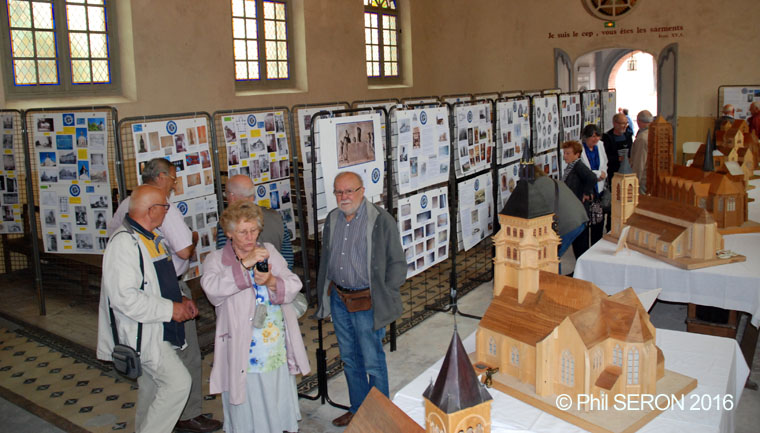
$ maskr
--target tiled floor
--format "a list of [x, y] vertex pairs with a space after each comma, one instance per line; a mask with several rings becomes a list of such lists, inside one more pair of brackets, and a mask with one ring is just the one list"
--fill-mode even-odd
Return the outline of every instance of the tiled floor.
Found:
[[[390, 375], [390, 389], [392, 395], [443, 355], [449, 342], [455, 321], [461, 336], [467, 336], [476, 329], [477, 321], [459, 316], [454, 317], [449, 313], [438, 313], [398, 338], [398, 350], [394, 352], [386, 352]], [[0, 398], [0, 419], [4, 420], [1, 430], [12, 432], [58, 432], [63, 431], [22, 409]], [[342, 410], [318, 402], [301, 399], [301, 410], [303, 418], [300, 427], [302, 433], [320, 433], [339, 432], [343, 429], [333, 427], [329, 421], [342, 414]], [[742, 433], [756, 432], [760, 421], [760, 392], [745, 389], [736, 410], [736, 431]], [[653, 322], [657, 328], [685, 330], [686, 307], [684, 305], [658, 302], [651, 312]], [[477, 315], [483, 314], [491, 299], [491, 283], [486, 283], [461, 299], [460, 311]], [[344, 404], [348, 402], [347, 392], [343, 376], [339, 375], [329, 382], [328, 390], [332, 400]], [[760, 382], [760, 354], [756, 355], [751, 377], [756, 382]], [[218, 405], [218, 401], [205, 401], [208, 407], [204, 407], [204, 411], [209, 411], [212, 405]]]

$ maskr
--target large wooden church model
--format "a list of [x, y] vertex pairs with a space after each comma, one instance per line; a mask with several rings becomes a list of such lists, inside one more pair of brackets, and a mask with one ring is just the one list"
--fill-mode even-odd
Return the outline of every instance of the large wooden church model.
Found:
[[552, 207], [532, 187], [532, 161], [521, 161], [521, 179], [499, 218], [502, 229], [494, 236], [495, 252], [494, 298], [479, 326], [477, 334], [476, 364], [499, 369], [499, 373], [531, 386], [537, 396], [590, 394], [596, 396], [623, 394], [655, 393], [656, 382], [664, 373], [664, 357], [655, 344], [655, 330], [632, 288], [609, 297], [592, 283], [557, 274], [559, 236], [551, 229]]
[[[730, 233], [745, 230], [752, 230], [756, 223], [748, 223], [748, 198], [744, 173], [740, 171], [721, 170], [716, 172], [713, 158], [702, 158], [703, 165], [684, 166], [673, 163], [673, 146], [672, 125], [659, 115], [649, 127], [647, 162], [647, 189], [650, 195], [679, 203], [704, 209], [710, 212], [718, 228]], [[714, 149], [709, 138], [704, 154], [713, 155]]]

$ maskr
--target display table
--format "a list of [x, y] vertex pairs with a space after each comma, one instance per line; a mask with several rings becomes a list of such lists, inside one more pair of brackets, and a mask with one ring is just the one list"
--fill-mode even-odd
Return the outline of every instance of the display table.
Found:
[[752, 324], [756, 326], [760, 323], [760, 233], [724, 235], [724, 247], [745, 256], [747, 261], [693, 270], [681, 269], [635, 251], [624, 250], [615, 255], [616, 244], [602, 239], [594, 245], [576, 261], [574, 277], [592, 282], [608, 294], [613, 294], [631, 286], [638, 292], [659, 288], [663, 288], [658, 299], [665, 301], [696, 304], [746, 312], [752, 315]]
[[[721, 402], [726, 394], [734, 407], [738, 404], [749, 370], [736, 342], [730, 339], [659, 329], [656, 338], [657, 344], [665, 354], [665, 368], [698, 379], [698, 387], [686, 396], [684, 411], [678, 408], [667, 410], [643, 427], [639, 432], [734, 432], [734, 411], [715, 407], [716, 395]], [[494, 389], [488, 389], [494, 400], [491, 407], [492, 432], [583, 432], [580, 428]], [[424, 404], [422, 394], [431, 381], [436, 379], [443, 362], [442, 358], [395, 394], [393, 402], [419, 424], [424, 426]], [[706, 407], [708, 397], [712, 402], [712, 408], [708, 410], [689, 410], [689, 406], [696, 401], [697, 396], [704, 397]], [[470, 353], [475, 351], [475, 333], [464, 339], [465, 349]], [[701, 402], [696, 408], [702, 408]]]

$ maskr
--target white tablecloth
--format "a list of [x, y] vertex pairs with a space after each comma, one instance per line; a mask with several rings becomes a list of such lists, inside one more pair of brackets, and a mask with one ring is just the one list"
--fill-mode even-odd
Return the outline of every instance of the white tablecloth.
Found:
[[[658, 329], [656, 342], [664, 353], [666, 369], [697, 378], [699, 386], [686, 397], [684, 411], [677, 408], [667, 410], [643, 427], [639, 432], [681, 432], [698, 433], [734, 431], [734, 411], [715, 409], [704, 411], [688, 410], [689, 404], [695, 401], [693, 396], [710, 396], [715, 403], [715, 396], [730, 395], [735, 408], [740, 398], [749, 370], [735, 340], [725, 338]], [[492, 388], [489, 391], [494, 399], [491, 406], [492, 432], [583, 432], [584, 430]], [[393, 402], [418, 423], [424, 427], [424, 405], [422, 394], [431, 381], [436, 379], [443, 361], [442, 358], [394, 395]], [[463, 342], [467, 351], [472, 353], [475, 348], [474, 332]]]
[[752, 315], [752, 324], [756, 326], [760, 323], [760, 233], [723, 236], [725, 248], [746, 256], [747, 260], [743, 262], [692, 270], [681, 269], [635, 251], [625, 250], [613, 256], [617, 245], [604, 240], [599, 241], [576, 261], [574, 277], [592, 282], [611, 295], [628, 287], [632, 287], [638, 292], [662, 287], [659, 299], [666, 301], [697, 304], [747, 312]]

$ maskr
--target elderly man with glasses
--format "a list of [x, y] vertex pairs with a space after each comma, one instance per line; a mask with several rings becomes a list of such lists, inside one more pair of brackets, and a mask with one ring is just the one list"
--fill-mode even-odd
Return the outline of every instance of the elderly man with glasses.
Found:
[[[185, 346], [185, 331], [182, 322], [197, 316], [197, 308], [191, 300], [182, 297], [168, 251], [157, 229], [164, 221], [169, 205], [161, 190], [155, 186], [144, 185], [135, 189], [129, 204], [129, 213], [110, 239], [103, 258], [103, 278], [99, 310], [97, 355], [99, 359], [111, 360], [115, 342], [114, 334], [118, 335], [118, 343], [130, 346], [139, 353], [143, 374], [137, 379], [140, 390], [137, 404], [144, 409], [136, 413], [136, 432], [171, 432], [185, 405], [191, 386], [191, 377], [178, 355], [177, 348]], [[149, 395], [142, 392], [147, 382], [152, 383], [154, 392]]]
[[331, 422], [336, 426], [347, 426], [373, 386], [388, 397], [389, 393], [387, 366], [382, 343], [386, 326], [400, 316], [402, 309], [400, 286], [405, 282], [407, 267], [396, 221], [387, 211], [365, 200], [363, 182], [360, 176], [352, 172], [341, 172], [334, 179], [334, 191], [338, 206], [329, 213], [324, 224], [317, 288], [319, 296], [319, 308], [316, 315], [320, 318], [332, 317], [349, 393], [350, 410]]
[[[186, 320], [184, 324], [184, 332], [187, 344], [176, 348], [177, 354], [192, 377], [192, 388], [184, 410], [176, 427], [178, 432], [203, 433], [219, 430], [222, 426], [221, 422], [202, 416], [202, 367], [195, 320]], [[189, 260], [193, 255], [198, 239], [198, 232], [192, 232], [185, 223], [182, 214], [174, 204], [166, 203], [168, 207], [166, 215], [158, 229], [168, 248], [175, 273], [174, 277], [178, 282], [183, 296], [192, 302], [192, 294], [190, 289], [181, 277], [189, 269]], [[143, 184], [154, 186], [159, 189], [168, 201], [174, 189], [177, 181], [175, 165], [163, 158], [154, 158], [145, 165], [141, 174]], [[121, 227], [130, 204], [130, 198], [126, 198], [119, 206], [113, 217], [108, 224], [108, 235], [110, 236]], [[137, 413], [139, 419], [147, 408], [139, 403], [142, 395], [155, 395], [157, 383], [146, 379], [140, 386], [138, 398]], [[142, 398], [142, 402], [148, 399]]]

